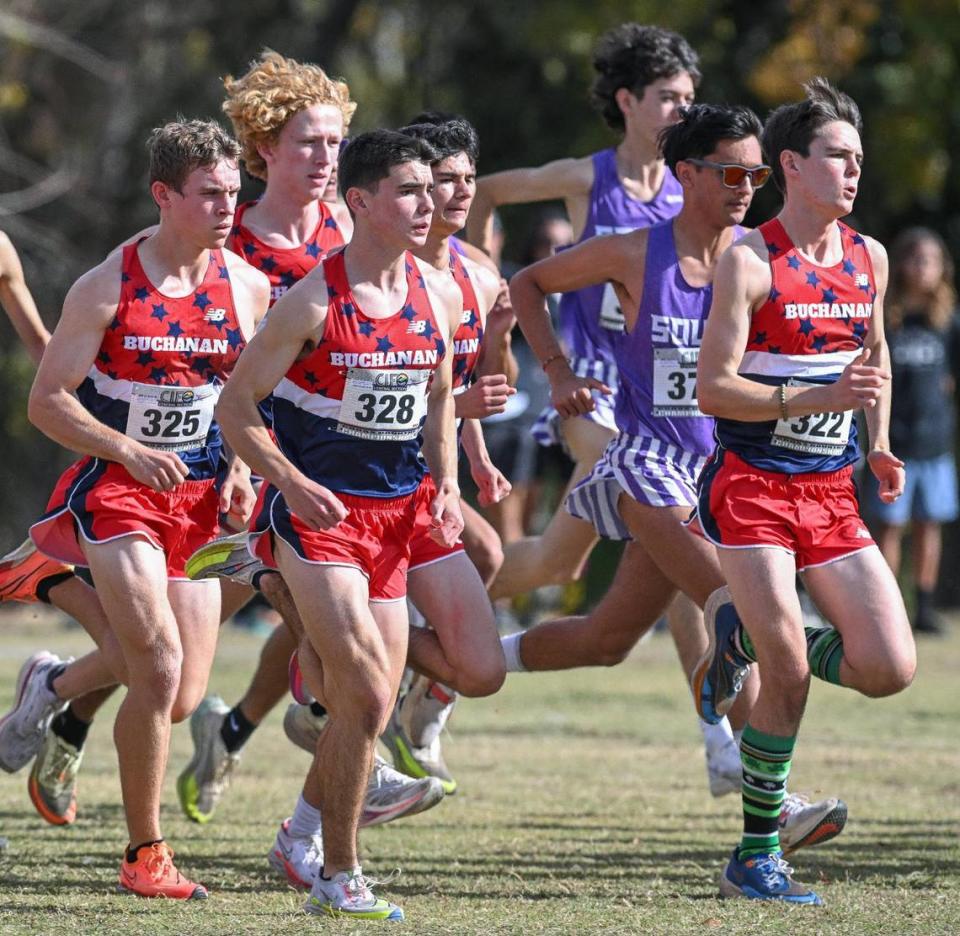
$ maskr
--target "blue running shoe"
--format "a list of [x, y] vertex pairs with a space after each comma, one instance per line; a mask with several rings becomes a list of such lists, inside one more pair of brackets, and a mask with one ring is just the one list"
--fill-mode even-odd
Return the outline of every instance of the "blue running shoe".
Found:
[[793, 880], [791, 867], [784, 860], [780, 851], [770, 854], [755, 855], [742, 860], [738, 856], [736, 847], [721, 877], [719, 888], [721, 898], [740, 897], [765, 900], [781, 900], [794, 903], [822, 906], [823, 902], [816, 893]]
[[708, 649], [693, 671], [691, 682], [696, 708], [701, 718], [710, 724], [718, 724], [732, 707], [745, 679], [749, 674], [750, 662], [734, 649], [732, 637], [740, 623], [729, 589], [725, 587], [715, 590], [709, 597], [704, 608], [704, 623], [709, 639]]

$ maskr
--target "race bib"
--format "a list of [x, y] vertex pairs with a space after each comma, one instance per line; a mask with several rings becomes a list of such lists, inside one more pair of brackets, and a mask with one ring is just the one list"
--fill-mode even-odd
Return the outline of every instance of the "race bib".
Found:
[[696, 398], [696, 383], [699, 348], [654, 348], [654, 357], [653, 415], [661, 417], [702, 417]]
[[599, 320], [601, 327], [612, 331], [625, 332], [625, 319], [617, 296], [612, 283], [608, 282], [604, 287]]
[[[772, 445], [804, 453], [829, 456], [843, 454], [849, 441], [853, 410], [838, 412], [830, 412], [794, 417], [788, 420], [778, 419], [771, 440]], [[790, 379], [787, 386], [816, 386], [817, 384], [807, 381]]]
[[411, 370], [386, 370], [351, 368], [347, 374], [338, 420], [337, 430], [345, 434], [373, 441], [408, 441], [416, 438], [426, 411], [426, 393], [431, 371], [425, 369]]
[[214, 408], [219, 396], [219, 387], [209, 384], [191, 388], [133, 383], [125, 434], [136, 441], [151, 448], [177, 452], [198, 448], [204, 445], [214, 416]]

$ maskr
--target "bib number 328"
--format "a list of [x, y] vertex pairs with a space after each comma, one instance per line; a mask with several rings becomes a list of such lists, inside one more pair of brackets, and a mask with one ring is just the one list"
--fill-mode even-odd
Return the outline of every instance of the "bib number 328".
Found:
[[348, 372], [339, 413], [337, 430], [345, 434], [374, 441], [407, 441], [416, 438], [426, 411], [426, 392], [430, 370], [377, 370], [354, 368]]

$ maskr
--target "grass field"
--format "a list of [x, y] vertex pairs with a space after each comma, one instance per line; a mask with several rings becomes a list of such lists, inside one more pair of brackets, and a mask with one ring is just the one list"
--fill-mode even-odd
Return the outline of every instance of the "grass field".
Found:
[[[738, 800], [709, 798], [697, 728], [668, 637], [656, 636], [619, 668], [511, 678], [497, 698], [461, 704], [445, 745], [462, 790], [426, 814], [363, 833], [367, 874], [382, 878], [398, 867], [403, 873], [380, 891], [405, 907], [407, 931], [419, 934], [555, 933], [960, 934], [960, 757], [956, 738], [960, 712], [960, 621], [950, 640], [923, 642], [917, 684], [898, 698], [873, 702], [823, 684], [814, 685], [790, 787], [810, 794], [840, 794], [850, 806], [850, 822], [839, 840], [794, 856], [798, 879], [816, 885], [828, 906], [819, 909], [716, 900], [716, 879], [740, 829]], [[79, 820], [67, 830], [48, 827], [35, 814], [26, 795], [26, 774], [0, 777], [0, 832], [10, 843], [0, 862], [0, 934], [210, 934], [368, 931], [379, 924], [354, 925], [302, 915], [301, 898], [273, 876], [264, 859], [278, 823], [292, 809], [308, 758], [283, 738], [278, 709], [254, 736], [215, 821], [203, 829], [180, 817], [173, 780], [191, 752], [186, 725], [175, 730], [165, 802], [165, 831], [185, 872], [212, 888], [206, 903], [147, 902], [113, 892], [125, 836], [110, 728], [111, 704], [92, 730], [82, 775]], [[77, 654], [87, 648], [83, 636], [45, 616], [1, 614], [0, 705], [7, 708], [21, 659], [40, 647]], [[259, 640], [229, 627], [225, 632], [210, 686], [232, 703], [242, 690], [259, 651]]]

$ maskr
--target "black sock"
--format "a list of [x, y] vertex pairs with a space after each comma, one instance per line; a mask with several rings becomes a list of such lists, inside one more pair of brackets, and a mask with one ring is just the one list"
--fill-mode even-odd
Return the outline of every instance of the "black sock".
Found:
[[238, 704], [225, 715], [220, 733], [225, 746], [229, 753], [234, 753], [244, 745], [257, 726], [246, 718]]
[[58, 585], [76, 576], [72, 570], [67, 572], [60, 572], [43, 578], [38, 584], [36, 590], [37, 600], [50, 605], [50, 591]]
[[91, 724], [82, 720], [76, 715], [71, 705], [54, 717], [50, 727], [53, 733], [79, 751], [83, 748]]
[[311, 713], [316, 717], [322, 717], [327, 714], [327, 710], [317, 700], [310, 703]]
[[933, 610], [934, 598], [934, 594], [932, 590], [927, 590], [916, 587], [916, 619], [921, 620], [929, 618]]
[[150, 845], [162, 843], [165, 840], [161, 838], [162, 839], [145, 842], [135, 847], [128, 847], [126, 855], [126, 859], [128, 863], [134, 863], [136, 860], [138, 851], [142, 848], [152, 846]]
[[46, 677], [46, 687], [51, 693], [56, 694], [53, 684], [56, 679], [64, 672], [67, 667], [67, 663], [61, 663], [51, 668]]

